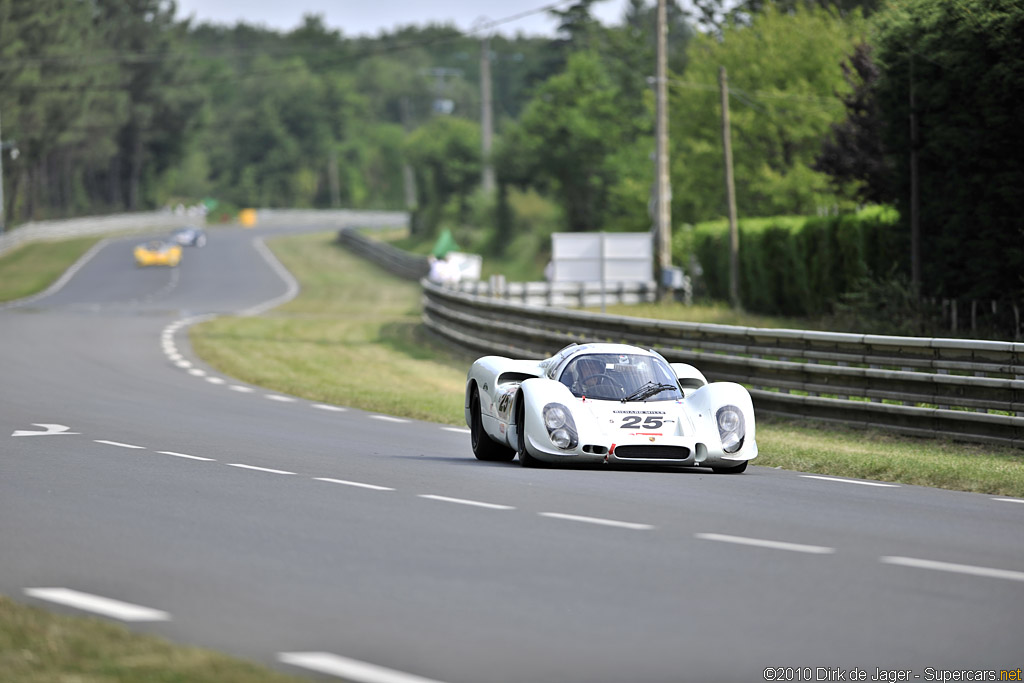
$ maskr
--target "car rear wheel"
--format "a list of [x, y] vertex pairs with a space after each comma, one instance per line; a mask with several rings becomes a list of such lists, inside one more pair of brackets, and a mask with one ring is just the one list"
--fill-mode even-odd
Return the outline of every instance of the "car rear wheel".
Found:
[[714, 473], [721, 474], [738, 474], [744, 472], [748, 466], [748, 461], [744, 461], [738, 465], [729, 467], [712, 467]]
[[488, 436], [483, 427], [480, 401], [478, 389], [474, 386], [471, 392], [470, 401], [470, 417], [471, 443], [474, 454], [477, 459], [485, 461], [511, 461], [515, 456], [515, 452], [495, 442]]
[[516, 401], [516, 415], [517, 455], [521, 466], [526, 467], [539, 467], [543, 465], [543, 462], [529, 454], [526, 442], [525, 427], [525, 409], [523, 396], [521, 394]]

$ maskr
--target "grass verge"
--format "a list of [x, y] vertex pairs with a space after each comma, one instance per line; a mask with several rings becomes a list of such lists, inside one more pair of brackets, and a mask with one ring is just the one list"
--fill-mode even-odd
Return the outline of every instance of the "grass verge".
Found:
[[35, 607], [18, 604], [0, 595], [0, 678], [7, 683], [297, 683], [300, 679], [218, 653], [198, 648], [176, 645], [157, 637], [135, 633], [122, 626], [102, 620], [58, 615]]
[[76, 261], [102, 238], [90, 237], [54, 242], [31, 242], [16, 248], [0, 257], [0, 302], [15, 300], [30, 296], [43, 291], [55, 281]]

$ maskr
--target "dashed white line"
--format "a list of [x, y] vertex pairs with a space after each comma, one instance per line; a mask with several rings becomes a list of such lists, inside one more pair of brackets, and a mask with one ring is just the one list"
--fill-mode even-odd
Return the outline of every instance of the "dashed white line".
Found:
[[313, 404], [312, 407], [318, 409], [328, 411], [341, 412], [345, 412], [347, 409], [343, 407], [336, 406], [325, 404]]
[[349, 486], [369, 489], [381, 491], [394, 491], [394, 488], [387, 487], [351, 481], [331, 478], [315, 478], [316, 481], [320, 481], [339, 484]]
[[196, 460], [201, 461], [215, 461], [214, 459], [186, 454], [177, 452], [165, 451], [158, 451], [158, 453], [183, 458]]
[[286, 475], [293, 475], [296, 473], [293, 472], [261, 467], [253, 466], [239, 463], [227, 464], [229, 466], [264, 472]]
[[231, 385], [229, 388], [234, 391], [244, 393], [251, 393], [255, 390], [252, 388], [247, 386], [237, 385]]
[[466, 434], [470, 434], [471, 432], [469, 429], [452, 427], [442, 427], [443, 430], [458, 433]]
[[325, 652], [287, 652], [278, 654], [278, 659], [283, 663], [335, 676], [359, 683], [440, 683], [439, 681], [340, 656]]
[[292, 397], [272, 394], [266, 394], [264, 398], [281, 402], [294, 402], [298, 399]]
[[542, 512], [538, 515], [546, 517], [614, 527], [636, 530], [650, 530], [656, 528], [652, 525], [620, 521], [598, 518], [551, 512]]
[[218, 385], [225, 384], [225, 380], [219, 377], [210, 376], [205, 378], [206, 381], [212, 384]]
[[191, 367], [192, 366], [191, 362], [190, 362], [186, 360], [180, 360], [175, 363], [179, 368], [186, 369]]
[[900, 486], [896, 484], [875, 482], [837, 478], [817, 475], [799, 475], [800, 477], [827, 481], [863, 485], [867, 486], [900, 488]]
[[1018, 571], [958, 564], [896, 556], [885, 556], [880, 558], [882, 563], [908, 567], [941, 571], [994, 578], [1000, 578], [1024, 582], [1024, 572]]
[[145, 449], [145, 447], [136, 445], [119, 442], [104, 440], [94, 440], [94, 442], [102, 444], [110, 445], [123, 448], [134, 449]]
[[834, 548], [785, 542], [712, 533], [698, 533], [694, 536], [699, 539], [774, 549], [813, 554], [830, 554], [836, 552]]
[[992, 498], [992, 500], [1002, 502], [1016, 503], [1020, 503], [1024, 504], [1024, 499], [1010, 498]]
[[24, 591], [29, 596], [86, 611], [130, 622], [147, 621], [170, 621], [170, 616], [167, 612], [73, 590], [66, 588], [28, 588]]
[[408, 420], [389, 416], [381, 415], [370, 415], [369, 417], [373, 419], [398, 423], [406, 423], [410, 421]]
[[417, 497], [439, 501], [465, 505], [501, 510], [514, 510], [515, 508], [511, 506], [489, 503], [478, 501], [441, 496], [429, 494], [421, 494]]
[[192, 368], [188, 370], [189, 374], [197, 377], [206, 375], [206, 371], [198, 368]]

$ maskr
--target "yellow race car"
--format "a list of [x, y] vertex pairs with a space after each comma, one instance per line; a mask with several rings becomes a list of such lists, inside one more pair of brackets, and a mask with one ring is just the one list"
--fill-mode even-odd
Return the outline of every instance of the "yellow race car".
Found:
[[157, 240], [135, 246], [134, 255], [137, 265], [141, 266], [156, 265], [177, 266], [181, 260], [182, 250], [181, 245]]

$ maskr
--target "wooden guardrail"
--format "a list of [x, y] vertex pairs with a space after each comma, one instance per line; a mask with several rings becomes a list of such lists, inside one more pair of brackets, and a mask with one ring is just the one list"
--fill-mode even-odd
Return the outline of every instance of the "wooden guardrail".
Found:
[[1024, 343], [933, 338], [921, 338], [746, 327], [653, 320], [527, 305], [454, 291], [423, 280], [425, 323], [430, 329], [450, 341], [478, 352], [527, 357], [542, 357], [573, 341], [602, 341], [630, 343], [656, 349], [670, 361], [693, 363], [712, 380], [730, 380], [748, 386], [758, 412], [881, 428], [897, 432], [1024, 447]]

